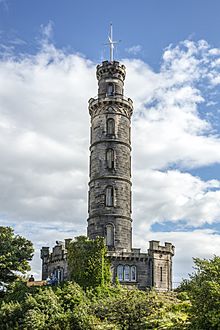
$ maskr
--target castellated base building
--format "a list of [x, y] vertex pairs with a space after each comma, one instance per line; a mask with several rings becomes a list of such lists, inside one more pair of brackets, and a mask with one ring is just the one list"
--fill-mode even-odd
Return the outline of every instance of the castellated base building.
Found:
[[[150, 241], [148, 252], [143, 254], [138, 248], [132, 248], [132, 228], [131, 173], [131, 118], [133, 110], [133, 103], [131, 99], [124, 96], [125, 66], [116, 61], [105, 61], [97, 66], [98, 96], [89, 100], [89, 111], [91, 119], [90, 160], [88, 211], [89, 213], [87, 231], [87, 235], [91, 240], [99, 236], [104, 237], [108, 250], [108, 257], [111, 261], [112, 281], [119, 280], [121, 284], [130, 287], [136, 287], [140, 289], [153, 288], [159, 291], [170, 291], [172, 287], [172, 258], [174, 254], [174, 246], [170, 243], [161, 246], [159, 241]], [[67, 248], [69, 238], [63, 242], [58, 241], [50, 253], [49, 247], [42, 247], [41, 251], [42, 265], [42, 280], [46, 279], [50, 274], [54, 274], [60, 281], [68, 279]]]

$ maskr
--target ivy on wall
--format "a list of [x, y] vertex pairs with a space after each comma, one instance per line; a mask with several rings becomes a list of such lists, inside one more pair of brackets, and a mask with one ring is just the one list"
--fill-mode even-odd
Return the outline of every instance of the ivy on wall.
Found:
[[110, 266], [110, 262], [107, 258], [107, 249], [103, 237], [98, 237], [94, 240], [89, 239], [84, 236], [79, 236], [69, 243], [67, 248], [68, 252], [68, 267], [70, 280], [77, 282], [81, 287], [86, 288], [94, 288], [100, 286], [108, 285], [111, 281]]

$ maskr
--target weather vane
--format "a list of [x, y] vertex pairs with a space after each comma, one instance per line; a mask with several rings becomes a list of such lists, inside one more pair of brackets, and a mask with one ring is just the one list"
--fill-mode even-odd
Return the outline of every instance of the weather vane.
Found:
[[120, 41], [113, 41], [113, 31], [112, 22], [110, 25], [110, 35], [108, 36], [108, 40], [109, 40], [107, 44], [108, 46], [109, 44], [110, 52], [110, 61], [112, 62], [114, 59], [114, 45], [118, 43]]

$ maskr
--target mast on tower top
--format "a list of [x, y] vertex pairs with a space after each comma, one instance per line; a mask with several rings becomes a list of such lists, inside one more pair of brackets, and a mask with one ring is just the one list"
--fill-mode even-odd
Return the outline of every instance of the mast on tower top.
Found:
[[114, 60], [114, 45], [118, 43], [118, 41], [113, 41], [113, 31], [112, 22], [110, 25], [110, 33], [108, 37], [108, 41], [107, 45], [109, 45], [110, 53], [110, 62], [113, 62]]

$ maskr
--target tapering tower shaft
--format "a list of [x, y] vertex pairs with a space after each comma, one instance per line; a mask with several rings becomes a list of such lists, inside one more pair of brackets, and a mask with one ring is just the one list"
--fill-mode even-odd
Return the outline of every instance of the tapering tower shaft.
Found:
[[133, 105], [132, 100], [124, 97], [124, 92], [125, 66], [116, 61], [104, 61], [102, 64], [97, 66], [98, 92], [98, 96], [89, 100], [89, 112], [91, 116], [91, 134], [90, 157], [90, 170], [89, 193], [88, 210], [89, 214], [88, 223], [88, 237], [93, 239], [98, 236], [105, 237], [107, 246], [109, 250], [119, 250], [130, 251], [132, 246], [131, 207], [131, 161], [130, 120], [133, 109]]

